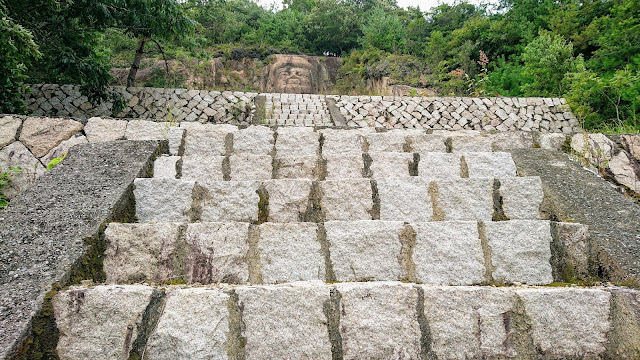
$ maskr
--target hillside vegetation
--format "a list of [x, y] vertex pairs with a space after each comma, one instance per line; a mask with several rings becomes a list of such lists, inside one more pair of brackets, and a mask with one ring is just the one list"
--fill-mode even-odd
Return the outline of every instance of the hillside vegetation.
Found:
[[431, 9], [400, 9], [394, 0], [284, 0], [282, 10], [265, 9], [248, 0], [149, 0], [145, 1], [123, 0], [24, 0], [19, 2], [0, 0], [0, 87], [0, 112], [20, 112], [22, 84], [32, 82], [79, 83], [94, 102], [118, 96], [105, 91], [107, 85], [112, 84], [111, 67], [126, 68], [128, 85], [133, 85], [137, 68], [148, 62], [167, 59], [174, 67], [157, 68], [147, 86], [183, 86], [185, 79], [172, 71], [178, 63], [188, 67], [204, 66], [215, 57], [239, 60], [247, 57], [265, 60], [274, 53], [343, 56], [343, 64], [333, 91], [343, 93], [371, 93], [368, 81], [390, 77], [397, 84], [434, 89], [441, 95], [488, 96], [565, 96], [586, 129], [638, 133], [638, 111], [640, 107], [640, 2], [632, 0], [501, 0], [485, 5], [462, 3], [438, 6]]

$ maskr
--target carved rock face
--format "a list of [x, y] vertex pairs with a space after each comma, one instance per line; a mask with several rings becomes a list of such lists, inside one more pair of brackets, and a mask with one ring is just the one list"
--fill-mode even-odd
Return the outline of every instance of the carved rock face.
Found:
[[316, 67], [306, 57], [291, 55], [276, 55], [275, 61], [263, 70], [263, 90], [268, 92], [289, 93], [314, 93], [319, 90], [318, 71]]

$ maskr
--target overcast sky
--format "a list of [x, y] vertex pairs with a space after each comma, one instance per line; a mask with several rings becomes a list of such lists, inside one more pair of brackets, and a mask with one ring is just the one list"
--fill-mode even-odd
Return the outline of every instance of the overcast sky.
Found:
[[[396, 0], [397, 4], [401, 7], [406, 8], [410, 6], [415, 7], [419, 6], [422, 11], [430, 10], [429, 9], [436, 6], [441, 3], [453, 4], [456, 0]], [[277, 4], [279, 9], [281, 6], [281, 0], [258, 0], [256, 1], [264, 7], [269, 7], [269, 5], [273, 3]], [[479, 0], [470, 0], [467, 2], [475, 3], [479, 3]]]

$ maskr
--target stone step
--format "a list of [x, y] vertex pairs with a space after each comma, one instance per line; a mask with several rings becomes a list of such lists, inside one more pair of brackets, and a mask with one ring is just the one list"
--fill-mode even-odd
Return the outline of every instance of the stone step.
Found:
[[483, 178], [448, 180], [431, 180], [420, 177], [379, 179], [339, 179], [320, 181], [313, 181], [309, 179], [276, 179], [261, 181], [218, 181], [200, 182], [191, 180], [162, 178], [139, 178], [134, 181], [134, 194], [136, 201], [136, 216], [140, 222], [213, 222], [228, 221], [257, 222], [261, 221], [284, 222], [338, 220], [381, 220], [415, 222], [453, 220], [475, 220], [486, 221], [508, 219], [542, 219], [540, 208], [544, 196], [540, 179], [536, 177]]
[[[265, 223], [258, 225], [239, 222], [211, 223], [207, 222], [186, 224], [166, 223], [109, 224], [105, 231], [106, 248], [104, 266], [108, 283], [134, 283], [145, 281], [156, 283], [178, 282], [208, 284], [216, 283], [253, 284], [270, 284], [309, 280], [340, 281], [374, 281], [396, 280], [429, 284], [460, 285], [522, 283], [537, 285], [552, 283], [560, 265], [551, 266], [551, 250], [553, 241], [565, 244], [565, 234], [573, 228], [570, 224], [536, 220], [486, 221], [450, 221], [405, 223], [397, 221], [364, 220], [360, 221], [329, 221], [322, 223]], [[571, 264], [573, 269], [580, 264]]]
[[73, 288], [58, 293], [52, 300], [59, 337], [57, 352], [61, 359], [120, 359], [144, 357], [150, 359], [366, 359], [540, 359], [617, 358], [639, 352], [638, 337], [632, 333], [639, 328], [640, 301], [638, 291], [614, 287], [581, 288], [577, 287], [539, 287], [427, 286], [393, 282], [344, 283], [301, 282], [283, 285], [206, 287], [170, 287], [160, 288], [138, 285], [117, 285]]

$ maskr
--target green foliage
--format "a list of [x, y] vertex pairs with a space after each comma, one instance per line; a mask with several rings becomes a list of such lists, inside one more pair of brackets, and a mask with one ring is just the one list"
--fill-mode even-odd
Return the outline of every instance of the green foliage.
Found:
[[0, 210], [2, 210], [8, 206], [9, 200], [3, 193], [3, 189], [8, 188], [11, 184], [12, 179], [14, 175], [18, 174], [22, 169], [18, 167], [9, 167], [7, 171], [0, 171]]
[[381, 8], [376, 8], [370, 15], [369, 19], [364, 25], [362, 29], [363, 36], [361, 40], [362, 47], [373, 47], [385, 51], [397, 53], [402, 53], [406, 51], [407, 39], [406, 29], [398, 16], [392, 13], [385, 13]]
[[66, 152], [62, 154], [60, 154], [62, 155], [53, 159], [47, 164], [46, 169], [48, 171], [52, 169], [57, 165], [63, 160], [66, 158], [67, 153]]

